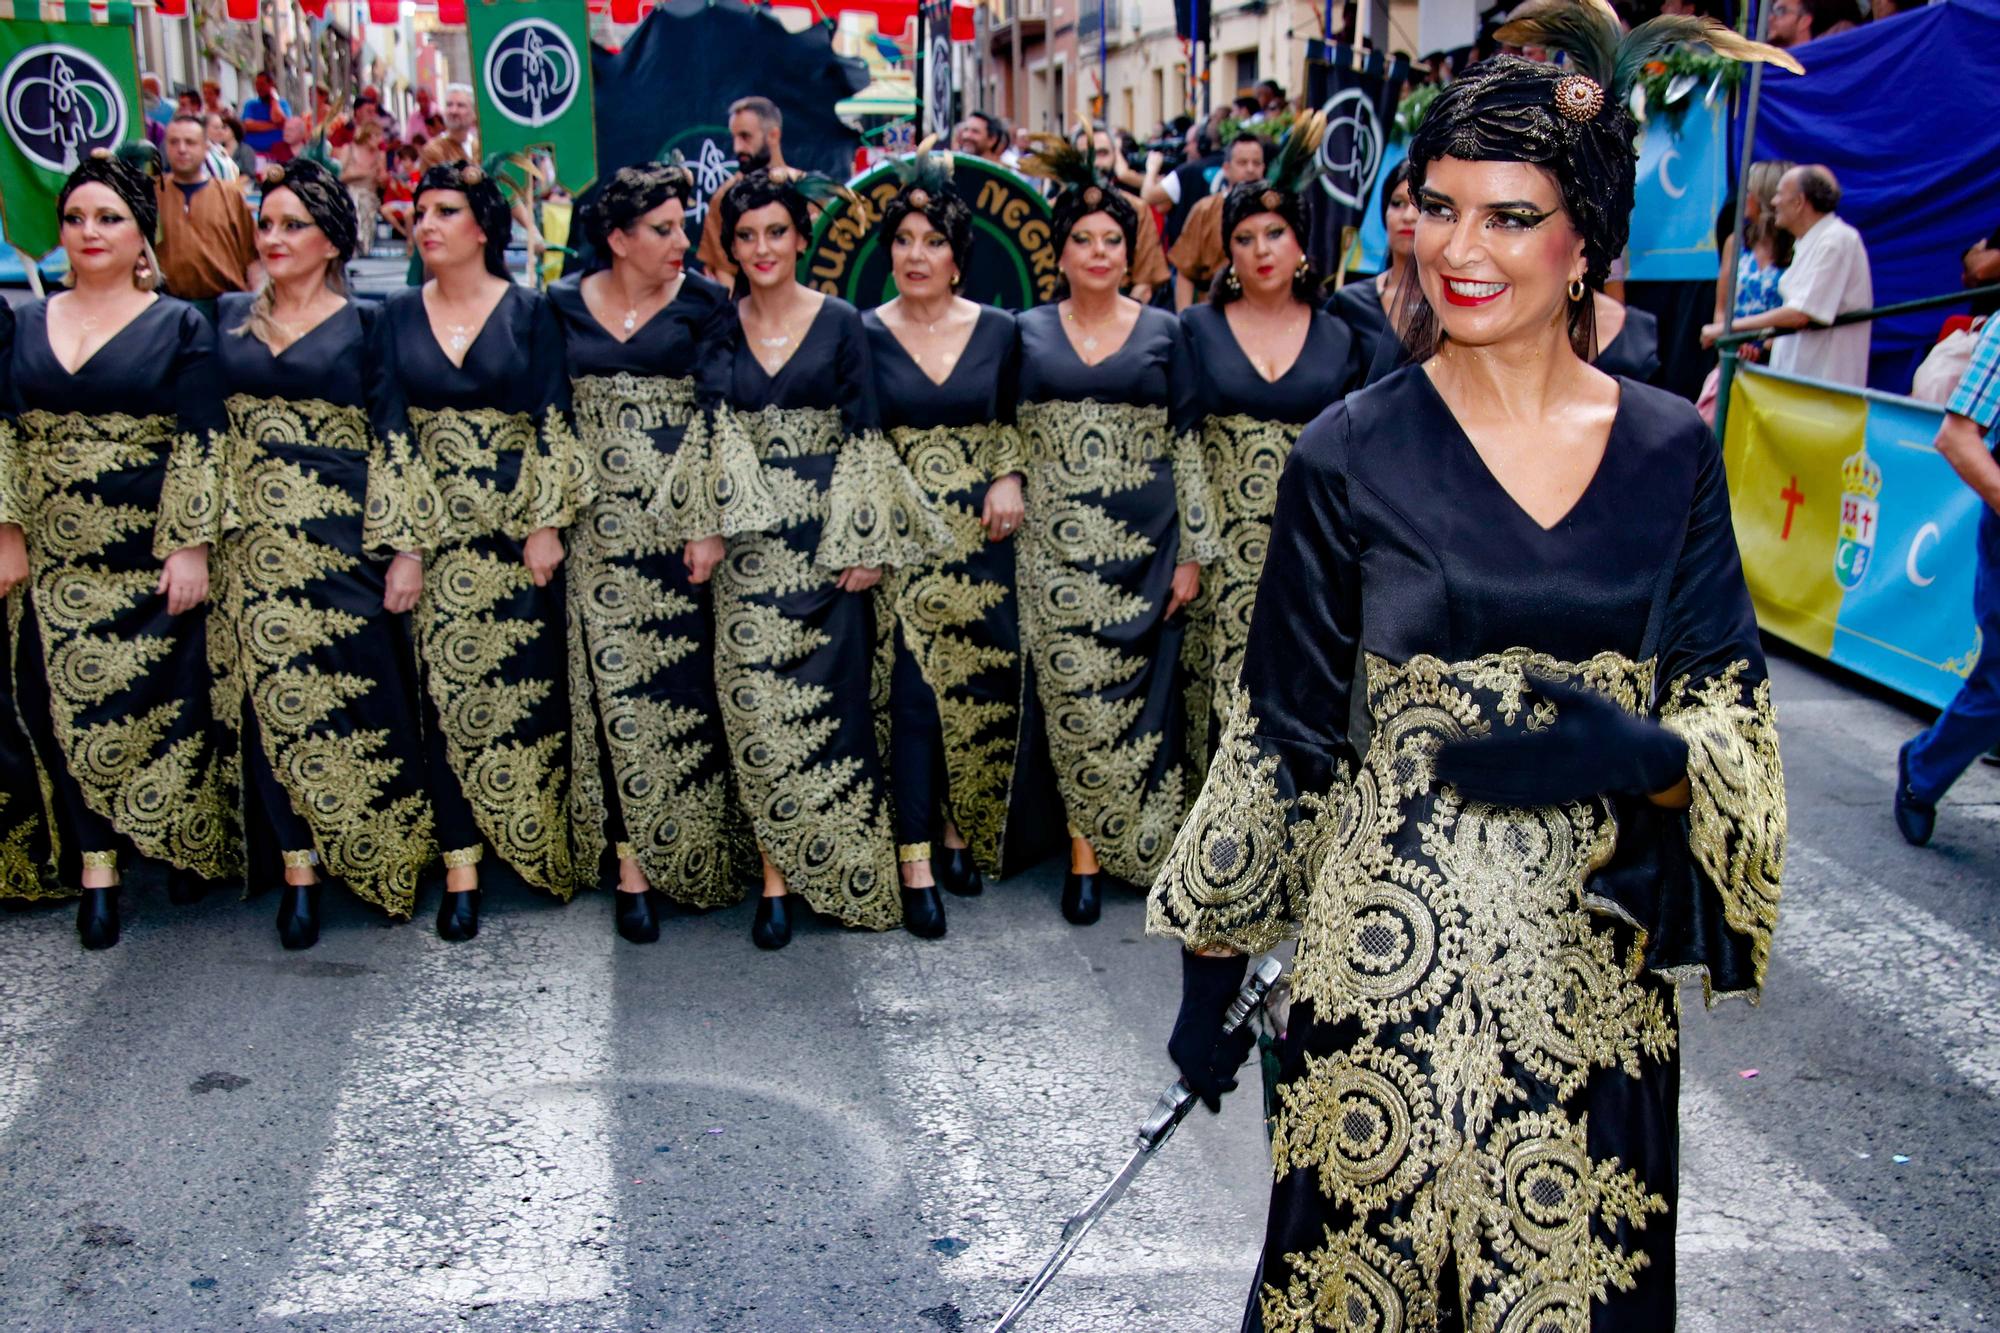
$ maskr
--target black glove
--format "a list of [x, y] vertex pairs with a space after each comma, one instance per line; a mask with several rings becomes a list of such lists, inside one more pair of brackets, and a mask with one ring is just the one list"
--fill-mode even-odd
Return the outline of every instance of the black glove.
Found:
[[1238, 1088], [1234, 1074], [1257, 1043], [1252, 1024], [1246, 1019], [1232, 1035], [1223, 1032], [1227, 1011], [1241, 988], [1249, 968], [1248, 956], [1210, 957], [1183, 950], [1183, 999], [1167, 1048], [1189, 1089], [1196, 1093], [1211, 1113], [1219, 1112], [1221, 1095]]
[[1555, 722], [1541, 731], [1512, 731], [1496, 737], [1446, 742], [1438, 751], [1436, 766], [1438, 780], [1452, 784], [1467, 799], [1498, 805], [1532, 807], [1562, 804], [1608, 793], [1645, 797], [1671, 788], [1687, 774], [1687, 745], [1681, 737], [1647, 718], [1630, 715], [1609, 698], [1585, 687], [1532, 675], [1527, 679], [1532, 692], [1557, 706]]

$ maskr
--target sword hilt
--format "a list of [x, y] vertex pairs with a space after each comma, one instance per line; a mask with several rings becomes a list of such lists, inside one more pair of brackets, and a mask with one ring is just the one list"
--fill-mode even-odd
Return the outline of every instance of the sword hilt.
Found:
[[[1191, 1111], [1197, 1099], [1183, 1079], [1177, 1079], [1158, 1099], [1137, 1131], [1138, 1146], [1148, 1151], [1156, 1150]], [[1232, 1001], [1224, 1017], [1223, 1035], [1234, 1034], [1264, 1002], [1282, 972], [1282, 965], [1277, 959], [1266, 957], [1248, 976]]]

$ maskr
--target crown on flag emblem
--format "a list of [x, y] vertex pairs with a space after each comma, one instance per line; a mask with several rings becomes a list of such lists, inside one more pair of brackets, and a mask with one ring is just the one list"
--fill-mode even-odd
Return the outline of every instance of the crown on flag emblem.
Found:
[[1841, 462], [1842, 493], [1834, 565], [1836, 578], [1843, 588], [1852, 589], [1861, 585], [1870, 564], [1879, 526], [1879, 498], [1883, 485], [1881, 468], [1867, 455], [1865, 447]]

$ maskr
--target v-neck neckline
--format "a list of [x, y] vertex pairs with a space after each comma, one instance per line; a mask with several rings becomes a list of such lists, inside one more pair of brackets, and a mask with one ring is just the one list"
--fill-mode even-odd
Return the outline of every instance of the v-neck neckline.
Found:
[[1436, 406], [1450, 423], [1457, 440], [1472, 458], [1480, 474], [1490, 486], [1505, 498], [1510, 508], [1539, 533], [1552, 536], [1566, 526], [1593, 498], [1609, 472], [1629, 399], [1623, 384], [1619, 382], [1619, 399], [1598, 460], [1587, 482], [1567, 508], [1550, 524], [1545, 526], [1526, 508], [1499, 478], [1464, 428], [1425, 368], [1420, 365], [1412, 368]]
[[746, 327], [742, 325], [739, 312], [738, 325], [745, 339], [745, 350], [749, 352], [751, 362], [763, 375], [767, 383], [775, 383], [793, 364], [817, 331], [831, 299], [823, 298], [782, 364], [774, 371], [768, 369], [749, 344], [755, 340]]
[[[584, 279], [576, 284], [577, 300], [584, 314], [603, 336], [619, 347], [625, 347], [634, 343], [675, 305], [679, 303], [688, 289], [688, 274], [684, 271], [673, 296], [644, 320], [637, 323], [622, 339], [592, 310], [587, 296], [584, 291]], [[610, 270], [604, 270], [607, 276]]]
[[976, 312], [971, 330], [957, 350], [950, 367], [942, 380], [932, 377], [919, 360], [886, 321], [877, 316], [877, 320], [898, 351], [934, 389], [941, 390], [948, 386], [962, 367], [986, 317], [986, 313], [983, 308]]
[[1131, 327], [1117, 347], [1095, 362], [1086, 360], [1082, 352], [1068, 333], [1067, 325], [1073, 322], [1063, 310], [1062, 303], [1058, 302], [1053, 306], [1058, 324], [1058, 333], [1078, 364], [1088, 370], [1101, 369], [1110, 362], [1125, 353], [1135, 340], [1145, 316], [1146, 307], [1142, 305], [1136, 314]]
[[270, 352], [273, 360], [280, 360], [309, 339], [337, 321], [354, 306], [353, 298], [347, 298], [340, 306], [285, 345], [283, 349]]
[[467, 340], [462, 359], [454, 361], [439, 338], [430, 318], [430, 310], [422, 288], [418, 288], [418, 303], [425, 327], [431, 342], [445, 362], [455, 370], [462, 372], [476, 348], [496, 320], [502, 308], [510, 299], [517, 285], [509, 281], [508, 287], [501, 295], [473, 335]]
[[1277, 377], [1267, 379], [1257, 367], [1255, 360], [1248, 352], [1230, 321], [1225, 307], [1218, 312], [1228, 338], [1238, 355], [1249, 368], [1254, 379], [1264, 388], [1274, 388], [1289, 378], [1305, 359], [1313, 328], [1312, 311], [1308, 306], [1305, 335], [1291, 361]]
[[69, 380], [77, 379], [114, 343], [121, 338], [161, 304], [160, 296], [154, 294], [152, 299], [94, 349], [73, 369], [67, 366], [54, 347], [52, 333], [48, 323], [49, 302], [44, 304], [43, 317], [43, 335], [53, 360]]

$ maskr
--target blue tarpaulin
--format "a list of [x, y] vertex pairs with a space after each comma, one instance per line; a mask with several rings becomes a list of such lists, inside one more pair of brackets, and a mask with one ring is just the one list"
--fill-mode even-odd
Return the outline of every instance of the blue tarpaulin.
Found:
[[[1948, 0], [1796, 47], [1793, 52], [1808, 71], [1802, 78], [1767, 69], [1756, 131], [1756, 157], [1827, 165], [1844, 191], [1838, 214], [1861, 231], [1870, 256], [1874, 295], [1878, 306], [1959, 289], [1962, 253], [2000, 223], [2000, 0]], [[1950, 309], [1880, 320], [1874, 325], [1870, 383], [1874, 387], [1902, 394]]]

